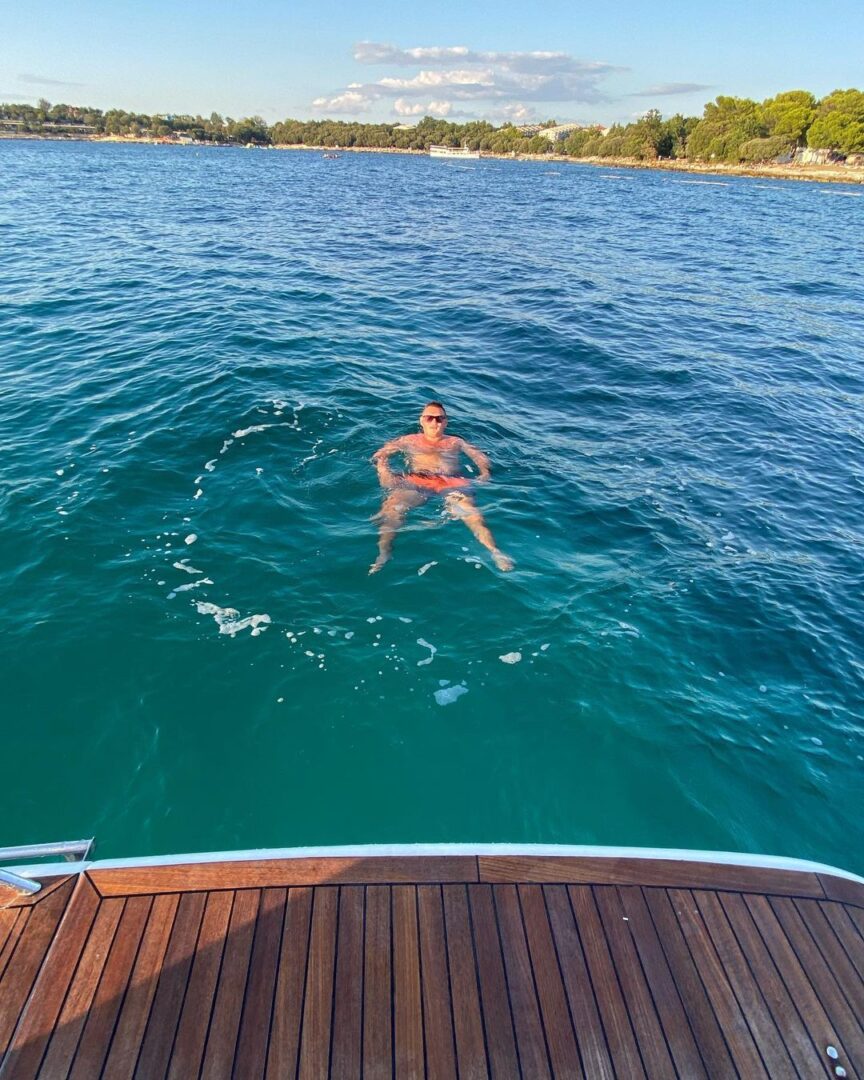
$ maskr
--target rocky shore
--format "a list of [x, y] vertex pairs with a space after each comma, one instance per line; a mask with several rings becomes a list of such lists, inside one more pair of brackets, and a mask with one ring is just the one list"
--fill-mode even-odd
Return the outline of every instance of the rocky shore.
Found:
[[[864, 185], [864, 166], [849, 166], [842, 164], [811, 165], [770, 163], [737, 165], [719, 163], [715, 164], [669, 159], [649, 161], [626, 158], [597, 157], [577, 158], [559, 154], [521, 155], [503, 155], [484, 153], [483, 158], [597, 166], [607, 169], [642, 169], [668, 171], [714, 176], [742, 176], [800, 181], [838, 183]], [[323, 153], [380, 153], [425, 156], [427, 151], [395, 148], [351, 147], [344, 148], [314, 146], [299, 144], [281, 144], [262, 149], [294, 150]], [[164, 145], [181, 145], [169, 140], [159, 140], [121, 136], [94, 136], [80, 141], [119, 143], [160, 143]], [[67, 138], [35, 135], [29, 136], [8, 136], [4, 138], [26, 138], [42, 141], [72, 141]]]

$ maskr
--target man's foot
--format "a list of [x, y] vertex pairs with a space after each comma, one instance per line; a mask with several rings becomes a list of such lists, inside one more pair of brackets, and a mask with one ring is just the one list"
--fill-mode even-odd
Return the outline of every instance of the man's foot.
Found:
[[515, 566], [514, 560], [499, 550], [492, 551], [492, 556], [497, 568], [503, 572], [510, 572]]
[[368, 572], [370, 576], [380, 571], [381, 569], [389, 559], [389, 555], [379, 555], [371, 565]]

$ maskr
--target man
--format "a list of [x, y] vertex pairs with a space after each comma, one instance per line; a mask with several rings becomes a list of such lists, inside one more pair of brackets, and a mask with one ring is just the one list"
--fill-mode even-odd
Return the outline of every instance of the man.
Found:
[[[490, 478], [490, 462], [487, 456], [463, 439], [445, 434], [448, 421], [445, 409], [440, 402], [432, 401], [425, 406], [420, 416], [421, 433], [402, 436], [385, 443], [373, 456], [380, 483], [387, 493], [378, 516], [380, 524], [379, 553], [369, 570], [369, 574], [377, 573], [390, 558], [394, 536], [403, 523], [408, 510], [423, 504], [434, 494], [442, 494], [449, 513], [462, 520], [482, 545], [489, 550], [496, 565], [502, 572], [513, 569], [513, 560], [499, 550], [470, 492], [471, 480], [459, 474], [459, 455], [464, 454], [479, 467], [478, 482], [487, 482]], [[399, 474], [390, 471], [389, 460], [394, 453], [402, 453], [407, 460], [409, 471]]]

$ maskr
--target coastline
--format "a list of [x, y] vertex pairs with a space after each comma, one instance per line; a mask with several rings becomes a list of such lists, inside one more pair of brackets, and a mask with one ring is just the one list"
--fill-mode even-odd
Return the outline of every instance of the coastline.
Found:
[[[864, 166], [849, 166], [837, 164], [813, 165], [767, 163], [763, 164], [742, 164], [708, 163], [671, 159], [648, 161], [629, 158], [603, 157], [576, 158], [561, 154], [497, 154], [483, 151], [482, 157], [486, 159], [528, 161], [573, 165], [586, 165], [611, 169], [646, 170], [679, 172], [700, 175], [780, 179], [789, 181], [864, 185]], [[71, 141], [120, 144], [140, 144], [223, 148], [232, 144], [181, 144], [171, 140], [121, 136], [98, 136], [71, 138], [65, 136], [25, 135], [0, 135], [0, 140], [25, 139], [31, 141]], [[428, 151], [403, 148], [385, 147], [329, 147], [304, 144], [277, 144], [259, 148], [283, 151], [299, 151], [325, 153], [377, 153], [419, 156], [428, 156]]]

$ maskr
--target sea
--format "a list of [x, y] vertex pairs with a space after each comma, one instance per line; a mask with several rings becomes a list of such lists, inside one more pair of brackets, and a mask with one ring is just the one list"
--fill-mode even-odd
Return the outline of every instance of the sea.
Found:
[[[0, 141], [0, 706], [2, 713], [1, 845], [95, 837], [101, 857], [325, 844], [475, 842], [616, 845], [749, 852], [812, 859], [864, 874], [864, 189], [856, 186], [513, 160], [449, 161], [416, 156], [116, 144]], [[454, 433], [489, 455], [493, 475], [474, 495], [498, 544], [517, 564], [505, 574], [437, 496], [410, 515], [382, 572], [370, 577], [382, 494], [370, 457], [384, 441], [415, 430], [425, 402], [443, 401]]]

